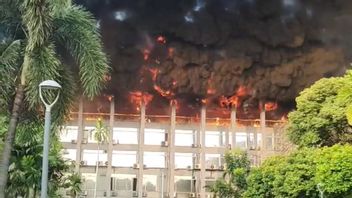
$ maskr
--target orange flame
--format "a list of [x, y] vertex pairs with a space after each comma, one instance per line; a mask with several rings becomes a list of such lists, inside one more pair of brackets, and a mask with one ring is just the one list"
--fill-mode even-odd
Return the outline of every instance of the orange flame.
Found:
[[201, 103], [203, 104], [207, 104], [208, 103], [208, 99], [201, 99]]
[[277, 109], [278, 108], [278, 104], [275, 102], [267, 102], [267, 104], [266, 102], [264, 106], [265, 110], [266, 111], [273, 111]]
[[165, 97], [169, 97], [175, 95], [169, 90], [163, 90], [160, 86], [156, 85], [153, 86], [154, 90], [156, 90], [161, 96]]
[[144, 93], [140, 91], [136, 91], [128, 93], [130, 94], [130, 102], [135, 105], [137, 110], [139, 111], [140, 110], [139, 107], [142, 103], [146, 105], [146, 106], [152, 101], [153, 97], [154, 96], [148, 93]]
[[159, 71], [157, 68], [148, 68], [148, 70], [150, 73], [152, 77], [152, 80], [155, 82], [157, 78]]
[[156, 40], [158, 43], [165, 44], [166, 42], [166, 38], [164, 36], [160, 35], [159, 35]]

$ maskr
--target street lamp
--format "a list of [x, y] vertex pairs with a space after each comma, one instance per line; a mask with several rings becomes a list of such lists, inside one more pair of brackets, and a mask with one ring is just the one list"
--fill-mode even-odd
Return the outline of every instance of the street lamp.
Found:
[[[51, 110], [52, 106], [56, 103], [59, 97], [61, 86], [55, 81], [51, 80], [47, 80], [42, 82], [39, 84], [39, 95], [42, 102], [44, 103], [45, 107], [45, 121], [44, 136], [43, 151], [42, 168], [41, 189], [41, 198], [47, 198], [48, 176], [48, 163], [49, 147], [49, 143], [51, 119]], [[44, 100], [42, 92], [44, 90], [58, 90], [57, 95], [53, 102], [49, 105], [48, 102]]]

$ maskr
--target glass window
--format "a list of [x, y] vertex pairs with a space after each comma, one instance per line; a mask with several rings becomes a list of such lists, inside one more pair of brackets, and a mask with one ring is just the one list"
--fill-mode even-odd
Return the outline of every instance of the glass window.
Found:
[[175, 130], [175, 146], [192, 146], [190, 145], [194, 144], [193, 131], [194, 130]]
[[224, 132], [214, 131], [206, 131], [205, 134], [205, 146], [208, 147], [219, 147], [224, 145], [225, 139], [225, 134]]
[[82, 173], [82, 178], [84, 179], [83, 182], [84, 180], [83, 185], [83, 189], [90, 190], [88, 189], [93, 189], [95, 188], [96, 174], [92, 173]]
[[144, 156], [143, 161], [144, 159], [144, 165], [148, 166], [146, 167], [157, 168], [164, 168], [165, 166], [165, 153], [163, 152], [144, 152]]
[[206, 166], [206, 168], [211, 168], [211, 166], [214, 166], [214, 168], [219, 168], [221, 165], [221, 155], [219, 154], [205, 154]]
[[175, 153], [175, 168], [189, 168], [193, 167], [193, 162], [195, 154], [191, 153]]
[[90, 126], [86, 126], [84, 129], [85, 135], [85, 137], [88, 141], [88, 143], [97, 143], [97, 142], [94, 137], [95, 131], [95, 127]]
[[156, 192], [157, 190], [156, 185], [157, 187], [157, 176], [155, 175], [144, 175], [143, 178], [143, 187], [144, 191], [149, 192]]
[[78, 132], [78, 126], [67, 126], [63, 128], [60, 132], [60, 137], [59, 137], [61, 142], [71, 142], [73, 140], [77, 140]]
[[67, 160], [71, 160], [76, 161], [76, 149], [65, 149], [64, 148], [62, 157]]
[[[192, 179], [192, 176], [175, 176], [175, 187], [176, 192], [194, 192], [195, 190], [195, 180], [193, 180]], [[192, 182], [192, 181], [193, 181], [193, 185]]]
[[107, 154], [105, 150], [83, 150], [82, 155], [82, 160], [86, 162], [87, 165], [91, 165], [95, 166], [97, 161], [98, 161], [98, 152], [99, 154], [99, 161], [103, 162], [104, 164], [107, 160]]
[[[205, 186], [209, 186], [209, 187], [214, 185], [215, 184], [215, 180], [206, 180], [205, 182]], [[205, 188], [206, 190], [206, 192], [210, 192], [210, 189], [209, 188]]]
[[247, 148], [247, 133], [243, 132], [238, 132], [240, 133], [235, 133], [236, 137], [236, 140], [235, 147], [241, 148], [245, 148], [243, 149]]
[[119, 144], [138, 144], [138, 129], [136, 128], [113, 128], [113, 140], [118, 141]]
[[133, 191], [133, 186], [137, 184], [135, 183], [134, 185], [134, 180], [136, 180], [136, 176], [135, 175], [125, 174], [112, 174], [111, 179], [111, 187], [113, 191]]
[[160, 145], [162, 141], [165, 141], [165, 129], [145, 129], [144, 144], [149, 145]]
[[112, 166], [121, 167], [132, 167], [136, 162], [136, 156], [137, 152], [135, 151], [113, 151], [112, 154]]

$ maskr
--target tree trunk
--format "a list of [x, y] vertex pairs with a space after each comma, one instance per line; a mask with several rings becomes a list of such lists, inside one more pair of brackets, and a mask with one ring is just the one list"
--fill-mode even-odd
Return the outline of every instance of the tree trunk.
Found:
[[16, 130], [17, 125], [19, 116], [20, 108], [22, 104], [24, 95], [24, 86], [21, 84], [19, 84], [18, 88], [17, 88], [13, 107], [10, 121], [9, 126], [4, 144], [4, 150], [3, 148], [2, 158], [0, 166], [0, 198], [5, 198], [5, 191], [7, 183], [8, 175], [8, 170], [10, 159], [12, 148], [14, 142]]

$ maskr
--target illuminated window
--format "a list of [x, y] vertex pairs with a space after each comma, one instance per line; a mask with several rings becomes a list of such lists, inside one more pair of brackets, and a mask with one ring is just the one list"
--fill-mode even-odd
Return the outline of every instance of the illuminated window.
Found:
[[164, 168], [165, 166], [165, 153], [163, 152], [144, 152], [144, 156], [143, 161], [144, 159], [144, 165], [145, 165], [150, 168]]
[[138, 129], [136, 128], [113, 128], [113, 140], [118, 141], [119, 144], [138, 144]]
[[76, 126], [67, 126], [63, 128], [60, 133], [60, 137], [59, 137], [61, 142], [71, 142], [73, 140], [77, 140], [78, 131], [78, 127]]
[[192, 146], [190, 145], [194, 144], [194, 131], [192, 130], [175, 130], [175, 146]]
[[175, 153], [175, 168], [189, 168], [193, 167], [193, 162], [195, 158], [195, 154], [191, 153]]
[[145, 129], [144, 144], [149, 145], [160, 145], [162, 141], [165, 141], [165, 129]]
[[88, 143], [97, 143], [97, 142], [94, 137], [95, 133], [95, 127], [90, 126], [86, 126], [84, 129], [85, 135], [85, 137], [88, 141]]
[[112, 156], [112, 166], [121, 167], [132, 167], [136, 162], [136, 151], [113, 151]]
[[144, 191], [149, 192], [156, 192], [157, 190], [157, 176], [155, 175], [143, 175], [143, 187]]
[[95, 166], [98, 160], [98, 152], [99, 154], [99, 161], [103, 163], [105, 163], [107, 160], [107, 154], [105, 150], [99, 150], [99, 153], [98, 150], [83, 150], [82, 155], [82, 160], [86, 162], [86, 166], [87, 165]]

